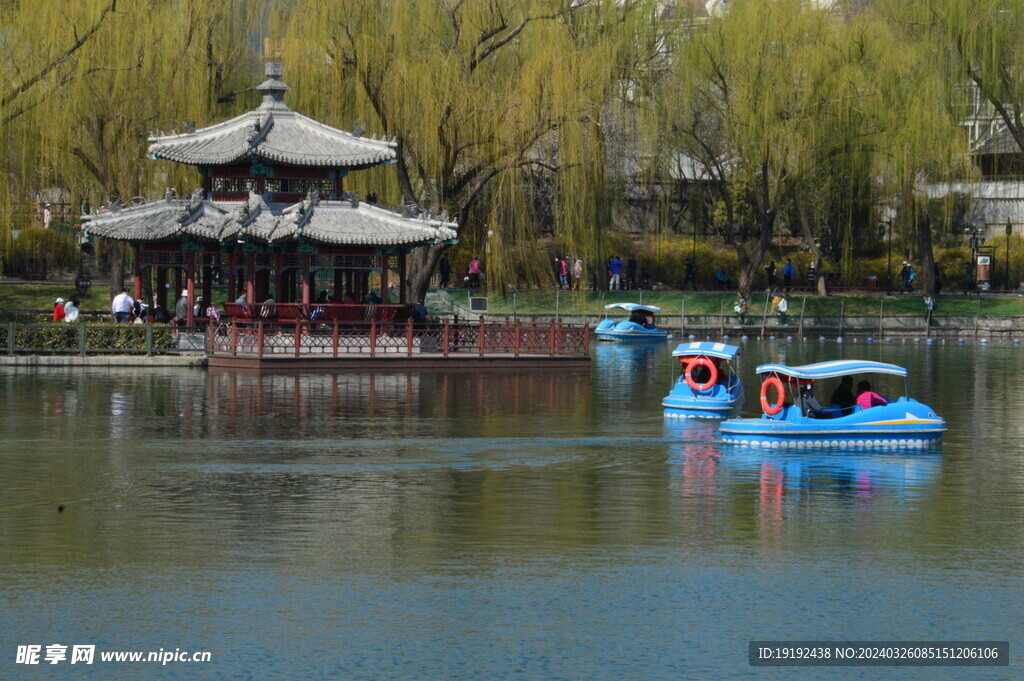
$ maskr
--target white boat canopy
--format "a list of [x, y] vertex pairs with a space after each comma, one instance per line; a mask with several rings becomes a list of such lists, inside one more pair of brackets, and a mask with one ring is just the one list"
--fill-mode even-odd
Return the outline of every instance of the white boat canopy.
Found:
[[732, 359], [739, 353], [740, 348], [722, 343], [703, 342], [680, 343], [672, 353], [672, 357], [695, 356], [708, 356], [728, 360]]
[[864, 360], [837, 360], [808, 365], [793, 367], [777, 364], [767, 364], [758, 366], [756, 370], [757, 375], [772, 373], [795, 378], [815, 380], [855, 374], [868, 373], [884, 374], [907, 377], [907, 372], [905, 368], [890, 364]]
[[632, 303], [613, 303], [605, 306], [605, 309], [609, 309], [620, 308], [630, 312], [637, 310], [641, 310], [653, 312], [660, 312], [662, 308], [655, 306], [644, 305]]

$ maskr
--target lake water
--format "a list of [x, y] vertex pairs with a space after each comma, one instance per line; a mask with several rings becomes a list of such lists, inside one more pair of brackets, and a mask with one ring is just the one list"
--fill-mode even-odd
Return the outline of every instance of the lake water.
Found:
[[[1020, 679], [1024, 633], [1024, 348], [1011, 346], [748, 342], [737, 366], [748, 392], [746, 415], [757, 409], [756, 365], [769, 360], [798, 364], [840, 357], [884, 360], [909, 367], [912, 395], [936, 408], [950, 423], [941, 449], [924, 452], [768, 452], [720, 444], [713, 425], [664, 421], [659, 404], [677, 370], [667, 348], [600, 345], [591, 371], [264, 375], [190, 370], [25, 370], [0, 372], [0, 679], [567, 679]], [[760, 668], [748, 666], [748, 641], [761, 640], [1010, 640], [1010, 668]], [[97, 651], [211, 651], [210, 663], [118, 663], [17, 665], [15, 650], [25, 644], [95, 645]], [[879, 392], [896, 393], [901, 385], [883, 383]]]

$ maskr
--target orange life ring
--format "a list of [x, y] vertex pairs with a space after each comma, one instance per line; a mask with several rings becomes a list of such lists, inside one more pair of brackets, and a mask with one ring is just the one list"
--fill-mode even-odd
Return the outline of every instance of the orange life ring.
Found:
[[[766, 414], [771, 415], [775, 415], [782, 411], [785, 399], [785, 395], [782, 381], [778, 377], [773, 375], [766, 379], [762, 384], [760, 395], [761, 406]], [[777, 399], [774, 404], [768, 401], [768, 388], [775, 386], [777, 393]]]
[[[707, 390], [717, 382], [718, 374], [718, 368], [711, 360], [705, 357], [698, 357], [687, 365], [685, 372], [685, 379], [688, 385], [695, 391], [703, 391]], [[695, 368], [700, 366], [708, 367], [709, 373], [709, 377], [707, 381], [703, 383], [699, 383], [693, 378], [692, 374]]]

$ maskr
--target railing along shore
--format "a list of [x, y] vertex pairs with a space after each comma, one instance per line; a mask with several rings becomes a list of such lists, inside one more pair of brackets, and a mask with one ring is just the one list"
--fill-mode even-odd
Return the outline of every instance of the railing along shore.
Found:
[[0, 352], [10, 356], [18, 354], [52, 354], [71, 355], [108, 354], [150, 355], [179, 352], [204, 352], [211, 356], [248, 357], [294, 357], [395, 356], [431, 353], [447, 357], [451, 353], [513, 356], [584, 356], [589, 353], [590, 331], [589, 326], [531, 322], [493, 321], [460, 322], [448, 321], [416, 323], [409, 319], [402, 323], [386, 322], [355, 322], [307, 320], [269, 320], [223, 319], [188, 328], [153, 324], [74, 324], [52, 323], [26, 324], [8, 323], [0, 325]]
[[547, 323], [526, 323], [508, 320], [497, 322], [490, 321], [462, 322], [448, 321], [415, 323], [410, 319], [403, 323], [299, 320], [284, 324], [275, 321], [231, 319], [212, 325], [208, 355], [216, 357], [291, 357], [401, 356], [429, 353], [446, 357], [453, 353], [475, 354], [481, 357], [497, 355], [512, 356], [583, 356], [589, 354], [590, 328], [586, 325], [567, 325], [551, 321]]

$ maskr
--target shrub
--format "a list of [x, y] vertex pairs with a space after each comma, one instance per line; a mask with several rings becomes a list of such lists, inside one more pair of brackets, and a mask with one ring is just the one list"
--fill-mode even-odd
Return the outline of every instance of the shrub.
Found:
[[[115, 327], [100, 323], [79, 325], [60, 322], [41, 323], [34, 318], [27, 323], [6, 319], [0, 326], [0, 352], [5, 351], [8, 343], [9, 323], [15, 323], [15, 347], [20, 351], [63, 352], [79, 352], [79, 327], [83, 326], [85, 330], [87, 351], [131, 351], [138, 352], [146, 350], [146, 325], [120, 325]], [[168, 350], [173, 346], [174, 340], [170, 328], [165, 326], [153, 326], [153, 350], [158, 353]]]

